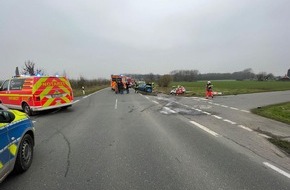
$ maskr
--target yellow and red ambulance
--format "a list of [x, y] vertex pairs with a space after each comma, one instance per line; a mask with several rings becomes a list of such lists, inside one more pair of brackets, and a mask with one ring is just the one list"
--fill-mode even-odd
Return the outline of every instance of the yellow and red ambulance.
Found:
[[115, 90], [115, 86], [118, 81], [119, 81], [124, 85], [126, 82], [126, 76], [122, 75], [113, 75], [112, 73], [111, 78], [111, 89], [114, 90]]
[[22, 110], [29, 115], [33, 115], [34, 112], [62, 107], [67, 107], [72, 106], [73, 100], [73, 92], [69, 81], [66, 77], [46, 76], [25, 76], [21, 77], [17, 77], [9, 79], [4, 81], [0, 89], [0, 103], [10, 108], [15, 109]]

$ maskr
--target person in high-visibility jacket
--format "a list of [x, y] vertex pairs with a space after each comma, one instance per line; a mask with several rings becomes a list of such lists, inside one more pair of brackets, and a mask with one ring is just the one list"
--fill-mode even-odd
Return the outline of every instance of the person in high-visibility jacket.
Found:
[[208, 81], [206, 87], [206, 99], [209, 99], [207, 98], [212, 97], [213, 99], [213, 93], [212, 89], [213, 85], [212, 86], [211, 81]]
[[118, 88], [117, 83], [118, 82], [114, 81], [112, 83], [112, 88], [115, 92], [117, 95], [118, 92]]

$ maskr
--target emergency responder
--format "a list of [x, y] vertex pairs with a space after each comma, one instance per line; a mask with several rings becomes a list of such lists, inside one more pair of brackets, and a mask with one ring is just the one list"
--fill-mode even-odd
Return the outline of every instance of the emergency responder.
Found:
[[213, 84], [212, 86], [211, 81], [208, 81], [206, 87], [206, 99], [209, 99], [207, 98], [212, 97], [213, 99], [213, 94], [212, 90]]
[[134, 87], [135, 93], [138, 93], [138, 84], [136, 80], [134, 83]]
[[127, 81], [125, 84], [127, 94], [129, 94], [129, 91], [130, 83]]
[[121, 94], [123, 94], [123, 83], [122, 82], [118, 80], [117, 83], [118, 88], [118, 92]]
[[85, 94], [85, 88], [86, 87], [82, 86], [82, 92], [84, 96]]
[[114, 90], [117, 95], [118, 92], [118, 87], [116, 81], [113, 81], [112, 84], [112, 90]]

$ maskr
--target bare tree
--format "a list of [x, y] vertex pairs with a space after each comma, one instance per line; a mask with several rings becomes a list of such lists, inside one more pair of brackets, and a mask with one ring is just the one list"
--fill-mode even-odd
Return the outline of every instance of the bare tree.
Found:
[[22, 74], [27, 75], [29, 75], [34, 76], [38, 74], [43, 75], [44, 75], [44, 71], [41, 69], [35, 68], [35, 63], [29, 60], [27, 62], [26, 60], [24, 64], [26, 65], [23, 68]]

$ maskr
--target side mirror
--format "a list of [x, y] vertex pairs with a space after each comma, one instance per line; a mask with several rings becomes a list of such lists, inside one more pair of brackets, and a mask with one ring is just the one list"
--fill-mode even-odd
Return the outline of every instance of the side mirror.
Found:
[[11, 112], [4, 110], [0, 110], [0, 123], [10, 123], [15, 119], [15, 115]]

